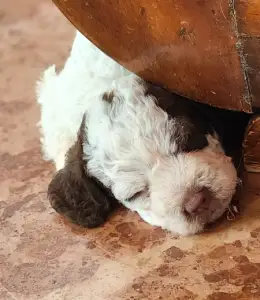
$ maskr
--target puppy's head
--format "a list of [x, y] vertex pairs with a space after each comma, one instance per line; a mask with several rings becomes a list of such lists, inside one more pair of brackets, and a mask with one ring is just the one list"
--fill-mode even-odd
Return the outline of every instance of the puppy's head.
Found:
[[182, 235], [187, 235], [194, 234], [203, 230], [206, 224], [213, 222], [217, 219], [224, 213], [231, 201], [236, 189], [237, 181], [237, 175], [236, 170], [232, 164], [231, 159], [220, 153], [213, 153], [207, 149], [192, 153], [182, 153], [170, 158], [159, 160], [153, 170], [150, 179], [150, 217], [153, 216], [154, 222], [166, 229], [167, 229]]
[[103, 224], [114, 208], [116, 203], [115, 199], [114, 199], [100, 182], [89, 176], [85, 167], [86, 163], [83, 158], [83, 146], [85, 134], [85, 121], [84, 117], [79, 131], [77, 140], [73, 146], [68, 151], [66, 157], [64, 168], [57, 172], [48, 187], [48, 197], [52, 207], [60, 214], [63, 215], [75, 223], [90, 228], [98, 227]]
[[[172, 135], [168, 142], [169, 153], [154, 153], [152, 169], [148, 176], [146, 187], [143, 192], [135, 188], [135, 196], [125, 203], [128, 207], [139, 212], [142, 218], [151, 224], [159, 226], [181, 235], [189, 235], [197, 233], [203, 230], [206, 224], [213, 222], [217, 219], [225, 212], [229, 205], [235, 192], [237, 184], [237, 173], [231, 158], [226, 156], [220, 142], [219, 138], [212, 128], [208, 128], [208, 125], [198, 115], [198, 111], [188, 111], [189, 103], [183, 104], [184, 99], [180, 104], [177, 99], [167, 99], [172, 102], [172, 114], [168, 116], [172, 121], [173, 126], [169, 126], [167, 130]], [[161, 149], [159, 145], [156, 149]], [[175, 149], [173, 153], [170, 149]], [[157, 117], [155, 114], [154, 121]]]

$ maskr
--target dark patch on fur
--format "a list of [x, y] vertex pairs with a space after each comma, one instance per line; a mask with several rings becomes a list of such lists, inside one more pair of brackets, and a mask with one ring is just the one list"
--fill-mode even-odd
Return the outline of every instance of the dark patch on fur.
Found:
[[201, 149], [208, 145], [206, 138], [206, 134], [213, 134], [214, 130], [218, 134], [221, 143], [227, 155], [231, 157], [236, 168], [239, 169], [242, 156], [242, 145], [246, 127], [251, 117], [250, 115], [245, 113], [221, 109], [193, 101], [168, 91], [160, 87], [150, 83], [147, 83], [147, 89], [146, 93], [155, 97], [159, 106], [168, 113], [169, 117], [174, 118], [178, 127], [177, 130], [178, 136], [173, 136], [174, 140], [176, 137], [179, 144], [179, 151], [189, 152]]
[[83, 160], [83, 146], [85, 134], [85, 118], [84, 116], [78, 135], [78, 139], [68, 152], [64, 168], [57, 172], [48, 187], [48, 195], [51, 205], [55, 210], [56, 212], [65, 216], [75, 223], [90, 228], [98, 227], [103, 224], [114, 209], [116, 205], [116, 200], [104, 186], [94, 178], [88, 175], [86, 169], [86, 161]]
[[112, 92], [106, 92], [104, 93], [102, 98], [103, 100], [109, 102], [110, 104], [113, 100], [115, 96], [114, 91], [110, 91]]
[[193, 102], [181, 97], [153, 84], [148, 83], [146, 93], [152, 95], [156, 98], [158, 106], [159, 106], [168, 113], [169, 117], [170, 118], [175, 120], [175, 129], [176, 129], [173, 133], [172, 138], [176, 143], [178, 147], [178, 152], [189, 152], [199, 150], [209, 145], [206, 136], [208, 133], [212, 134], [214, 130], [212, 126], [206, 122], [196, 110], [194, 110], [192, 106]]
[[[175, 117], [174, 118], [176, 123], [175, 127], [177, 131], [172, 134], [172, 139], [176, 142], [177, 146], [178, 152], [190, 152], [200, 150], [208, 146], [208, 142], [206, 137], [206, 133], [198, 126], [191, 121], [188, 116], [184, 117], [185, 116], [177, 116]], [[172, 118], [172, 114], [169, 114], [171, 119]]]

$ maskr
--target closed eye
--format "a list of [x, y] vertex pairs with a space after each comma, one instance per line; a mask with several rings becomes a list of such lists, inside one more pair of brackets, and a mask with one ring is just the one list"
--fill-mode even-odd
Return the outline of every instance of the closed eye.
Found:
[[149, 196], [149, 190], [147, 186], [146, 188], [142, 190], [137, 192], [129, 198], [128, 197], [127, 201], [134, 201], [138, 198], [144, 196]]

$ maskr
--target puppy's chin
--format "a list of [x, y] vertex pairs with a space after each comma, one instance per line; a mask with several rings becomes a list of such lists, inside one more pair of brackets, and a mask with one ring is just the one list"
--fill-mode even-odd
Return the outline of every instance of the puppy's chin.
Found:
[[179, 235], [184, 236], [194, 235], [202, 231], [203, 231], [205, 225], [206, 224], [195, 218], [191, 220], [188, 219], [185, 215], [181, 213], [178, 216], [177, 214], [173, 215], [159, 215], [150, 210], [137, 210], [137, 211], [142, 219], [146, 222], [153, 226], [157, 226], [162, 228], [162, 229], [170, 231], [173, 234], [177, 236]]
[[177, 156], [160, 160], [154, 168], [150, 180], [150, 205], [148, 210], [140, 210], [139, 212], [143, 219], [153, 225], [159, 226], [166, 229], [181, 235], [191, 235], [203, 231], [205, 225], [212, 222], [221, 217], [229, 205], [235, 192], [237, 181], [237, 172], [231, 160], [223, 154], [210, 151], [207, 150], [190, 153], [182, 153]]

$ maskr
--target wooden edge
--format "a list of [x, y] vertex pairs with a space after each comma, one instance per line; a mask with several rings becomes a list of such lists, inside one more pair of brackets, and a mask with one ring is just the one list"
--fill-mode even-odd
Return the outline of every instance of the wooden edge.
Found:
[[260, 172], [260, 115], [258, 115], [253, 117], [248, 126], [246, 132], [243, 145], [244, 157], [244, 162], [245, 170], [249, 172], [258, 173]]

